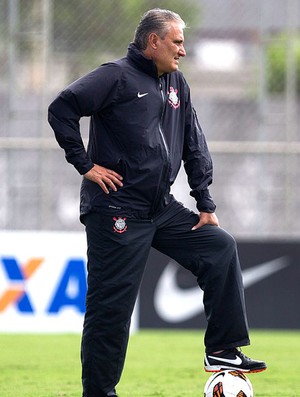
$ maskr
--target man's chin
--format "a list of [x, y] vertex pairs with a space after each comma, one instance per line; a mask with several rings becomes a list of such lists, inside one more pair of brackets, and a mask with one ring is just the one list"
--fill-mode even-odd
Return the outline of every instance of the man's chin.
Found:
[[173, 65], [171, 72], [174, 72], [178, 70], [179, 69], [179, 65], [177, 64], [175, 65]]
[[173, 72], [177, 71], [179, 67], [177, 66], [179, 65], [172, 65], [168, 70], [164, 69], [166, 70], [162, 73], [158, 75], [162, 75], [164, 74]]

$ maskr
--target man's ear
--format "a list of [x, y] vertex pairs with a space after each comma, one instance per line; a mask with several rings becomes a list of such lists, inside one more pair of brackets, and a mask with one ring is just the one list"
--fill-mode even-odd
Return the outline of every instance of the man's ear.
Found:
[[157, 49], [157, 45], [159, 38], [157, 34], [155, 33], [151, 33], [149, 36], [148, 42], [152, 49]]

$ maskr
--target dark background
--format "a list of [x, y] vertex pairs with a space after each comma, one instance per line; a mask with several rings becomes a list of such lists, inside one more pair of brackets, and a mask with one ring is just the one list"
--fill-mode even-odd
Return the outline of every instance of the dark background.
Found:
[[[299, 284], [300, 278], [300, 244], [296, 242], [270, 241], [266, 242], [240, 241], [238, 245], [242, 270], [247, 269], [272, 260], [283, 257], [288, 266], [270, 275], [245, 289], [245, 293], [249, 325], [252, 328], [296, 329], [300, 329], [300, 312], [299, 308], [300, 298]], [[153, 301], [156, 285], [163, 271], [170, 259], [166, 256], [153, 249], [149, 257], [140, 293], [140, 328], [179, 328], [183, 329], [206, 328], [206, 321], [204, 312], [185, 321], [176, 323], [170, 323], [162, 319], [155, 310]], [[177, 280], [178, 288], [192, 288], [197, 285], [194, 276], [186, 270], [178, 265]]]

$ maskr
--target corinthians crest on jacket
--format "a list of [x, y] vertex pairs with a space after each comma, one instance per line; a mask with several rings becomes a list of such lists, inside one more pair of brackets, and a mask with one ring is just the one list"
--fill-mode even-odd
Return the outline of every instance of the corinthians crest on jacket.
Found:
[[177, 94], [178, 93], [178, 89], [176, 89], [171, 86], [170, 85], [170, 90], [168, 92], [168, 103], [175, 109], [179, 108], [180, 104], [180, 101]]

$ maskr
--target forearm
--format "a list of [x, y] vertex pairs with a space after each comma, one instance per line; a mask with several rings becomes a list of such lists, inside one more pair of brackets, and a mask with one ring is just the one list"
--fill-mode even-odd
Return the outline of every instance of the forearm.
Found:
[[74, 166], [81, 175], [82, 175], [89, 171], [93, 166], [93, 165], [86, 152], [80, 132], [80, 126], [79, 122], [81, 115], [78, 109], [64, 98], [63, 96], [59, 96], [53, 101], [49, 107], [48, 120], [54, 132], [57, 141], [60, 147], [64, 149], [66, 160]]

